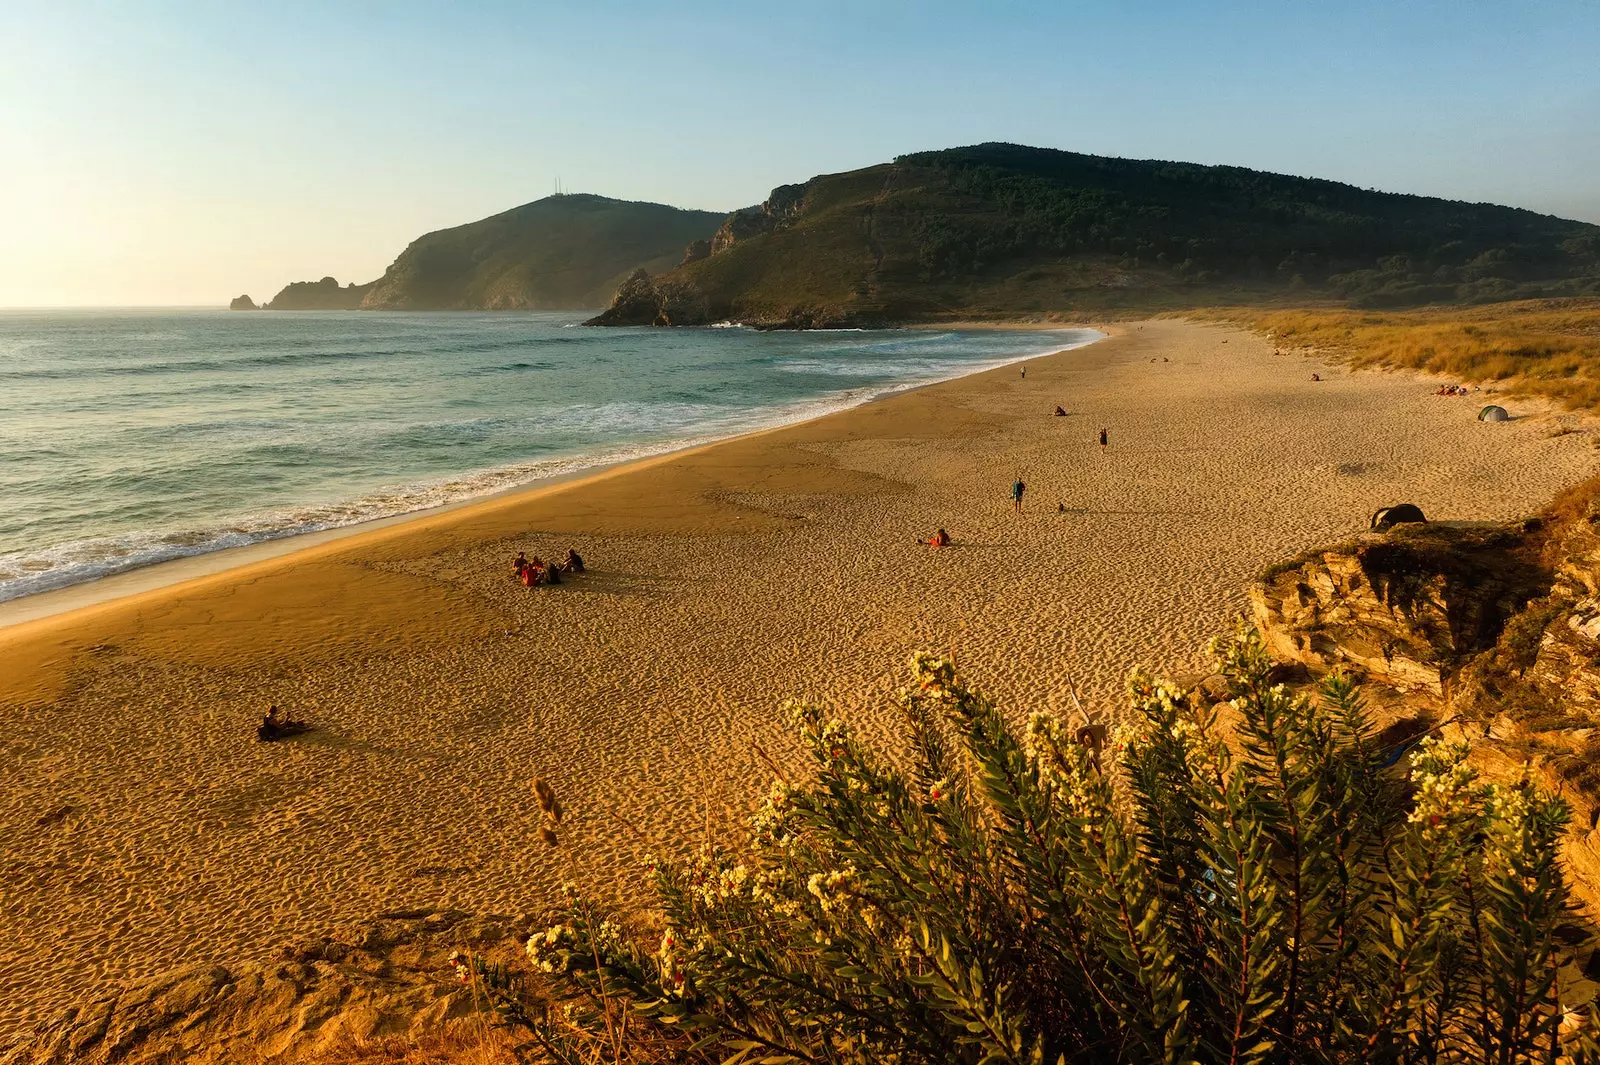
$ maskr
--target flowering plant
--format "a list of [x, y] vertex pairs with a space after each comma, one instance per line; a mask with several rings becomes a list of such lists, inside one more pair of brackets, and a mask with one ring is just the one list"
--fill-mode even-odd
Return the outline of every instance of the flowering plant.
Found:
[[[1500, 1062], [1591, 1060], [1590, 1024], [1560, 1001], [1558, 932], [1572, 917], [1557, 853], [1567, 808], [1525, 779], [1505, 786], [1480, 783], [1463, 744], [1427, 739], [1412, 751], [1409, 775], [1380, 744], [1355, 684], [1336, 673], [1308, 695], [1268, 683], [1269, 659], [1256, 633], [1244, 628], [1213, 645], [1232, 698], [1212, 709], [1141, 673], [1130, 680], [1131, 707], [1103, 752], [1099, 733], [1036, 714], [1020, 738], [993, 704], [968, 686], [948, 660], [917, 655], [903, 709], [912, 757], [891, 764], [817, 706], [792, 708], [812, 765], [804, 783], [779, 782], [759, 808], [745, 849], [652, 864], [665, 934], [631, 937], [585, 902], [528, 942], [535, 969], [547, 973], [554, 1002], [628, 1004], [634, 1032], [683, 1061], [875, 1063]], [[566, 1060], [642, 1061], [609, 1019], [603, 1054]]]

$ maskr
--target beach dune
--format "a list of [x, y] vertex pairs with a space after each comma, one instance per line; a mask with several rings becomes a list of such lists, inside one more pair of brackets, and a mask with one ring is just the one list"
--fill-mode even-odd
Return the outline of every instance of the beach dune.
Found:
[[[1552, 413], [1513, 402], [1514, 422], [1479, 424], [1474, 400], [1433, 397], [1434, 383], [1274, 354], [1270, 340], [1219, 327], [1158, 320], [1106, 328], [1117, 335], [1084, 349], [900, 394], [846, 412], [383, 528], [176, 585], [0, 629], [0, 883], [0, 1039], [100, 984], [206, 959], [265, 957], [285, 942], [398, 908], [429, 906], [510, 913], [543, 907], [562, 878], [637, 898], [642, 856], [727, 838], [774, 761], [796, 758], [779, 704], [791, 696], [827, 701], [870, 736], [894, 736], [893, 694], [911, 651], [945, 651], [1012, 712], [1069, 711], [1068, 677], [1097, 712], [1113, 713], [1128, 669], [1199, 670], [1203, 645], [1245, 608], [1244, 585], [1266, 563], [1361, 529], [1377, 507], [1412, 501], [1435, 519], [1502, 519], [1527, 513], [1598, 465], [1590, 434], [1549, 435]], [[511, 578], [515, 552], [557, 555], [574, 545], [592, 570], [559, 587], [526, 589]], [[568, 863], [538, 843], [533, 776], [552, 781], [569, 813]], [[256, 744], [253, 726], [270, 702], [317, 724], [315, 733], [278, 745]], [[937, 552], [915, 542], [943, 525], [956, 545]], [[1028, 485], [1022, 514], [1013, 513], [1008, 490], [1018, 477]]]

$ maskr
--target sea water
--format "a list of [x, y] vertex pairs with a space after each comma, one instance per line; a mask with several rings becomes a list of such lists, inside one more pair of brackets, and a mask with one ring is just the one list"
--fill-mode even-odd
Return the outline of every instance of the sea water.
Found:
[[154, 562], [421, 510], [549, 477], [820, 415], [890, 392], [1089, 342], [1101, 335], [1091, 330], [762, 332], [741, 328], [653, 330], [585, 328], [580, 315], [555, 313], [237, 312], [193, 310], [0, 311], [0, 601], [101, 577]]

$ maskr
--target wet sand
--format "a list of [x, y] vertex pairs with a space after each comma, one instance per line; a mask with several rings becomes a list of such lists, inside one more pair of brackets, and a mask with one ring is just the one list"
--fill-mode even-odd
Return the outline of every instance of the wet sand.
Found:
[[[794, 757], [779, 704], [792, 695], [829, 701], [869, 733], [893, 736], [892, 694], [913, 649], [946, 650], [1014, 712], [1068, 708], [1067, 676], [1100, 711], [1112, 711], [1127, 670], [1143, 662], [1173, 673], [1200, 669], [1202, 645], [1244, 608], [1243, 585], [1266, 563], [1361, 528], [1377, 506], [1414, 501], [1435, 519], [1496, 519], [1524, 514], [1600, 465], [1589, 433], [1547, 436], [1556, 419], [1530, 403], [1511, 405], [1523, 418], [1498, 426], [1475, 422], [1478, 401], [1432, 397], [1433, 383], [1397, 374], [1350, 374], [1226, 328], [1163, 321], [1117, 325], [1114, 338], [1068, 353], [917, 390], [820, 419], [342, 538], [188, 582], [0, 629], [0, 1040], [100, 983], [201, 960], [265, 957], [284, 943], [394, 909], [432, 905], [508, 913], [541, 908], [565, 876], [632, 898], [641, 856], [723, 837], [768, 776], [759, 756]], [[517, 550], [553, 556], [572, 545], [592, 571], [556, 588], [524, 589], [509, 574]], [[571, 864], [541, 846], [529, 783], [537, 773], [553, 782], [569, 811]], [[252, 729], [269, 700], [317, 723], [318, 731], [287, 744], [257, 745]], [[943, 525], [957, 544], [938, 553], [913, 542]], [[1018, 474], [1029, 484], [1023, 514], [1013, 514], [1007, 490]]]

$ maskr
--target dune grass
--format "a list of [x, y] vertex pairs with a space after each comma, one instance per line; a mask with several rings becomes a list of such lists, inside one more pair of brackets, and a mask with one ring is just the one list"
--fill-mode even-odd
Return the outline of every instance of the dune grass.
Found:
[[1600, 298], [1569, 298], [1403, 311], [1364, 311], [1336, 308], [1268, 310], [1257, 308], [1223, 308], [1203, 313], [1204, 317], [1240, 324], [1268, 333], [1277, 345], [1290, 349], [1314, 349], [1340, 357], [1353, 366], [1418, 370], [1472, 383], [1497, 385], [1503, 390], [1549, 397], [1575, 410], [1600, 405]]

